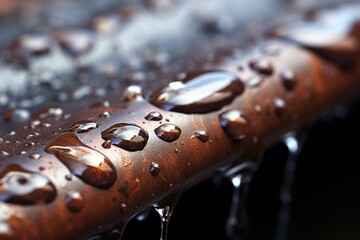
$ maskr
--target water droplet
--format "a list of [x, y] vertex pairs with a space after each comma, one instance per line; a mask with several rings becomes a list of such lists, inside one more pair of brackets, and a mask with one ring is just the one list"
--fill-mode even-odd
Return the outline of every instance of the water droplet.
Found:
[[9, 51], [9, 55], [10, 61], [19, 64], [23, 65], [27, 65], [29, 58], [36, 56], [41, 56], [46, 54], [50, 52], [51, 44], [50, 38], [48, 36], [41, 34], [27, 34], [21, 36], [11, 43], [8, 49]]
[[246, 85], [250, 88], [255, 88], [260, 86], [265, 79], [263, 76], [259, 75], [254, 75], [256, 76], [252, 76], [246, 83]]
[[98, 126], [99, 125], [95, 122], [87, 120], [82, 120], [84, 121], [80, 121], [76, 122], [69, 127], [67, 131], [75, 132], [78, 133], [82, 133], [89, 132], [89, 131], [97, 128]]
[[182, 81], [171, 82], [169, 85], [153, 95], [151, 99], [152, 104], [165, 110], [186, 113], [207, 113], [219, 109], [233, 101], [234, 98], [241, 94], [244, 90], [244, 86], [240, 79], [231, 73], [223, 71], [202, 71], [193, 73], [187, 74], [185, 79]]
[[69, 55], [73, 57], [75, 57], [79, 56], [88, 52], [92, 49], [95, 37], [91, 32], [83, 29], [78, 29], [76, 30], [62, 30], [55, 33], [54, 36], [55, 39], [64, 51]]
[[99, 116], [99, 117], [104, 118], [109, 118], [111, 115], [111, 113], [107, 111], [102, 112]]
[[138, 151], [142, 150], [145, 146], [148, 140], [148, 133], [142, 128], [134, 124], [123, 123], [119, 123], [112, 126], [105, 130], [101, 133], [103, 140], [110, 140], [112, 144], [121, 148], [128, 151]]
[[232, 139], [237, 140], [241, 140], [245, 138], [249, 130], [249, 127], [248, 120], [245, 118], [244, 113], [238, 110], [228, 110], [221, 114], [219, 119], [220, 123], [224, 130]]
[[30, 113], [29, 111], [25, 109], [21, 109], [17, 108], [18, 109], [11, 109], [4, 112], [3, 117], [4, 120], [10, 122], [19, 122], [28, 120], [30, 117]]
[[11, 155], [7, 152], [3, 150], [0, 151], [1, 156], [8, 156]]
[[199, 140], [203, 142], [207, 142], [209, 138], [209, 137], [208, 133], [204, 130], [197, 130], [195, 131], [194, 132], [194, 136], [199, 139]]
[[47, 177], [41, 174], [37, 173], [33, 173], [23, 170], [20, 166], [16, 165], [8, 165], [5, 170], [0, 173], [0, 200], [8, 203], [29, 205], [32, 204], [38, 204], [49, 203], [55, 198], [56, 194], [56, 190], [54, 186]]
[[180, 137], [181, 131], [181, 129], [177, 126], [173, 124], [164, 124], [158, 127], [154, 130], [156, 135], [161, 139], [167, 142], [172, 142], [176, 140]]
[[83, 208], [85, 204], [85, 200], [81, 193], [74, 191], [70, 191], [72, 192], [67, 193], [65, 202], [68, 209], [73, 212], [78, 212]]
[[104, 101], [96, 102], [91, 105], [90, 108], [105, 107], [110, 107], [110, 102], [106, 100]]
[[103, 142], [102, 145], [105, 149], [110, 149], [112, 144], [111, 141], [112, 140], [107, 140]]
[[63, 109], [59, 107], [50, 107], [45, 109], [44, 109], [39, 112], [38, 115], [39, 118], [43, 118], [52, 117], [57, 118], [61, 117], [61, 116], [63, 113]]
[[285, 111], [285, 104], [284, 100], [283, 100], [280, 98], [275, 98], [273, 102], [275, 114], [279, 117], [282, 117]]
[[160, 172], [160, 167], [158, 163], [152, 162], [150, 166], [150, 172], [153, 176], [157, 176]]
[[281, 81], [286, 90], [290, 91], [293, 90], [296, 84], [296, 79], [295, 72], [289, 69], [284, 69], [286, 70], [281, 71], [280, 75]]
[[68, 167], [71, 173], [77, 176], [85, 182], [97, 188], [106, 189], [111, 187], [115, 181], [117, 176], [115, 167], [107, 157], [98, 151], [87, 146], [80, 141], [74, 133], [66, 133], [61, 135], [50, 143], [46, 149], [47, 152], [54, 153], [61, 162]]
[[29, 155], [29, 158], [34, 159], [40, 159], [41, 157], [41, 155], [36, 153], [33, 153]]
[[158, 121], [162, 120], [163, 117], [162, 116], [159, 112], [155, 111], [151, 112], [147, 115], [145, 117], [146, 120], [154, 121]]
[[139, 101], [143, 100], [143, 95], [141, 86], [137, 85], [131, 85], [127, 87], [123, 93], [123, 100], [126, 101]]
[[261, 59], [255, 59], [251, 61], [250, 61], [249, 65], [251, 69], [261, 74], [267, 75], [271, 75], [273, 73], [273, 69], [272, 65], [268, 59], [264, 58], [259, 58]]

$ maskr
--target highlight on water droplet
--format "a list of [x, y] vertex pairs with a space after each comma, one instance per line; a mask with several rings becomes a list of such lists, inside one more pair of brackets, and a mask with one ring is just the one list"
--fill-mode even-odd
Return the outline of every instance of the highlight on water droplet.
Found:
[[72, 191], [67, 193], [65, 201], [68, 209], [73, 212], [79, 212], [85, 205], [85, 199], [82, 194], [76, 191]]
[[271, 62], [266, 58], [262, 58], [258, 59], [254, 59], [249, 62], [249, 64], [250, 68], [258, 73], [265, 75], [271, 75], [273, 72], [273, 68]]
[[199, 140], [203, 142], [207, 142], [209, 138], [209, 137], [208, 133], [204, 130], [195, 130], [194, 132], [194, 136], [199, 139]]
[[282, 117], [285, 111], [285, 107], [286, 105], [283, 99], [279, 98], [275, 98], [273, 101], [274, 109], [275, 113], [278, 117]]
[[158, 127], [154, 130], [155, 134], [161, 139], [167, 142], [172, 142], [176, 140], [180, 137], [181, 133], [181, 129], [177, 126], [173, 124], [167, 123], [169, 124], [164, 124]]
[[142, 128], [134, 124], [124, 123], [119, 123], [110, 127], [102, 132], [101, 135], [104, 140], [110, 140], [112, 145], [114, 145], [128, 151], [140, 151], [145, 147], [148, 140], [148, 133]]
[[245, 138], [249, 130], [249, 126], [248, 121], [245, 117], [244, 113], [238, 110], [232, 109], [234, 110], [228, 110], [222, 113], [219, 117], [220, 123], [225, 132], [233, 139], [236, 140], [241, 140]]
[[84, 121], [79, 121], [72, 124], [67, 130], [68, 131], [79, 133], [83, 133], [88, 132], [91, 130], [95, 129], [99, 126], [98, 125], [96, 122], [88, 120], [82, 120]]
[[153, 176], [157, 176], [160, 172], [160, 167], [158, 163], [154, 162], [152, 162], [150, 166], [150, 172]]
[[14, 164], [6, 167], [0, 174], [0, 201], [15, 204], [29, 205], [36, 204], [43, 204], [51, 202], [56, 196], [57, 192], [55, 187], [47, 177], [39, 173], [34, 173], [23, 169], [19, 166]]
[[66, 166], [67, 166], [72, 174], [78, 177], [86, 183], [101, 189], [107, 189], [111, 187], [115, 181], [117, 177], [116, 169], [109, 159], [104, 155], [98, 151], [87, 146], [80, 141], [74, 133], [66, 133], [61, 135], [54, 140], [47, 146], [46, 151], [50, 153], [54, 153], [59, 160]]
[[169, 83], [166, 87], [157, 92], [151, 97], [150, 102], [156, 106], [164, 110], [185, 113], [207, 113], [221, 108], [225, 105], [230, 103], [244, 91], [244, 85], [238, 77], [231, 73], [224, 71], [211, 70], [211, 71], [206, 70], [187, 74], [184, 80]]
[[141, 86], [137, 85], [130, 85], [124, 90], [123, 95], [123, 100], [126, 101], [139, 101], [143, 100], [143, 95]]
[[281, 81], [286, 90], [290, 91], [293, 90], [296, 84], [296, 77], [295, 72], [289, 69], [285, 69], [281, 71], [280, 76]]
[[151, 112], [145, 116], [145, 119], [151, 121], [159, 121], [163, 119], [162, 115], [160, 115], [162, 114], [156, 111], [152, 111], [154, 112]]

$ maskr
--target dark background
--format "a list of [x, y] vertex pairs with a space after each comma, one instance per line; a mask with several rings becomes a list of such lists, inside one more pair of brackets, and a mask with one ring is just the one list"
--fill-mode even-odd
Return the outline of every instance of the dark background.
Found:
[[[360, 102], [356, 101], [347, 107], [348, 111], [347, 117], [339, 117], [327, 114], [310, 128], [307, 133], [307, 139], [299, 156], [295, 174], [294, 199], [291, 210], [291, 216], [288, 240], [355, 240], [360, 238], [360, 145], [359, 141], [360, 131]], [[168, 240], [189, 239], [226, 239], [224, 232], [224, 227], [231, 200], [232, 188], [229, 181], [220, 179], [215, 177], [208, 180], [183, 193], [176, 207], [170, 222]], [[250, 240], [272, 240], [276, 228], [280, 203], [278, 195], [279, 187], [282, 181], [282, 174], [287, 153], [286, 147], [282, 143], [277, 143], [266, 151], [264, 158], [250, 185], [247, 209], [251, 226]], [[139, 222], [133, 219], [129, 224], [124, 234], [124, 239], [159, 239], [160, 221], [157, 212], [153, 211], [145, 221]]]

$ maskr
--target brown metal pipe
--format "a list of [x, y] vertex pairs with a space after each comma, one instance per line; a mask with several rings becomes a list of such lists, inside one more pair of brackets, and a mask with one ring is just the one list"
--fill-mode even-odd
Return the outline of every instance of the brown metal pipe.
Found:
[[[43, 129], [35, 128], [40, 134], [37, 146], [29, 148], [28, 154], [4, 158], [0, 163], [2, 181], [0, 187], [0, 195], [4, 203], [0, 203], [0, 239], [82, 239], [126, 223], [131, 217], [148, 206], [170, 204], [183, 191], [213, 174], [219, 168], [231, 166], [251, 160], [262, 148], [266, 148], [289, 131], [297, 131], [303, 126], [316, 120], [320, 113], [336, 104], [356, 98], [360, 90], [360, 62], [358, 58], [352, 59], [345, 67], [309, 48], [282, 40], [283, 36], [274, 38], [270, 38], [249, 48], [241, 57], [229, 60], [220, 65], [212, 67], [211, 71], [225, 71], [241, 80], [245, 87], [243, 91], [237, 92], [235, 98], [211, 110], [203, 110], [199, 113], [189, 113], [189, 108], [173, 111], [164, 110], [165, 106], [156, 102], [156, 92], [149, 101], [157, 104], [161, 109], [139, 96], [131, 99], [131, 93], [127, 101], [109, 106], [101, 106], [81, 111], [77, 105], [63, 111], [73, 113], [71, 118], [63, 118], [50, 128]], [[21, 171], [47, 178], [50, 183], [29, 194], [30, 198], [15, 193], [8, 174]], [[138, 134], [136, 140], [117, 142], [113, 139], [117, 132], [110, 129], [120, 123], [127, 127], [131, 126], [127, 131]], [[218, 94], [226, 100], [231, 89], [223, 92], [215, 91], [213, 103], [218, 103]], [[151, 112], [159, 112], [162, 116], [161, 120], [150, 120], [145, 117]], [[98, 124], [83, 130], [79, 126], [79, 121]], [[190, 102], [191, 111], [200, 109], [196, 102]], [[32, 189], [25, 175], [24, 186], [28, 189]], [[16, 152], [20, 147], [10, 146], [10, 150]], [[350, 37], [359, 43], [359, 38], [346, 35]], [[51, 191], [56, 191], [56, 196], [52, 198]], [[26, 136], [26, 131], [16, 137]], [[162, 136], [160, 126], [165, 127]], [[95, 168], [94, 162], [102, 164]], [[16, 184], [21, 186], [22, 178]], [[203, 86], [202, 91], [210, 90]], [[108, 111], [111, 115], [101, 113]], [[21, 170], [13, 166], [21, 166]]]

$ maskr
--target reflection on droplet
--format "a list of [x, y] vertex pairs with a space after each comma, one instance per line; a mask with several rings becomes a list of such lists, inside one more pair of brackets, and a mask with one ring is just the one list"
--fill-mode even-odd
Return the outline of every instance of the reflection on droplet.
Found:
[[224, 130], [232, 139], [237, 140], [241, 140], [245, 138], [249, 130], [249, 127], [248, 120], [245, 118], [244, 113], [238, 110], [229, 110], [222, 113], [219, 118], [220, 122], [221, 125]]
[[159, 112], [155, 111], [154, 111], [152, 112], [151, 112], [145, 116], [145, 119], [151, 121], [158, 121], [162, 120], [163, 117], [162, 116]]
[[55, 186], [51, 183], [49, 179], [43, 175], [38, 173], [34, 173], [23, 170], [20, 166], [16, 165], [8, 165], [0, 174], [0, 200], [8, 203], [29, 205], [32, 204], [43, 204], [51, 202], [56, 196], [56, 191]]
[[125, 150], [130, 151], [140, 151], [145, 147], [148, 140], [148, 133], [142, 128], [134, 124], [123, 123], [119, 123], [112, 126], [105, 130], [101, 133], [103, 140], [110, 140], [112, 144]]
[[76, 122], [69, 127], [67, 131], [70, 131], [78, 133], [82, 133], [89, 132], [89, 131], [97, 128], [98, 126], [98, 124], [96, 122], [88, 120], [82, 120], [84, 121], [80, 121]]
[[222, 108], [223, 106], [232, 102], [234, 98], [241, 94], [244, 90], [244, 86], [240, 79], [231, 73], [223, 71], [203, 71], [187, 74], [185, 79], [181, 81], [172, 82], [166, 87], [162, 89], [151, 97], [151, 103], [165, 110], [186, 113], [207, 113]]
[[38, 115], [39, 118], [45, 118], [50, 117], [59, 118], [63, 113], [63, 109], [59, 107], [50, 107], [45, 109], [44, 109], [39, 112]]
[[123, 100], [126, 101], [139, 101], [143, 100], [143, 95], [141, 86], [137, 85], [131, 85], [127, 87], [123, 93]]
[[55, 32], [54, 37], [63, 50], [69, 55], [73, 57], [76, 57], [86, 53], [90, 51], [93, 46], [94, 41], [95, 37], [90, 31], [87, 31], [83, 29], [72, 30], [68, 29], [70, 30], [61, 30], [57, 32]]
[[85, 182], [95, 187], [102, 189], [106, 189], [111, 187], [115, 181], [117, 176], [115, 167], [107, 157], [98, 151], [87, 146], [80, 141], [74, 133], [66, 133], [61, 135], [49, 144], [46, 149], [47, 152], [54, 153], [61, 162], [68, 167], [72, 174], [76, 175]]
[[30, 113], [28, 110], [24, 109], [16, 108], [17, 109], [13, 109], [5, 111], [3, 115], [3, 119], [6, 121], [11, 122], [19, 122], [28, 120], [30, 117]]
[[204, 130], [197, 130], [195, 131], [194, 132], [194, 136], [199, 139], [199, 140], [203, 142], [207, 142], [209, 138], [209, 137], [208, 133]]
[[279, 117], [282, 117], [285, 111], [285, 103], [283, 99], [279, 98], [275, 98], [273, 102], [275, 114]]
[[158, 163], [152, 162], [150, 166], [150, 172], [153, 176], [157, 176], [160, 172], [160, 167]]
[[68, 209], [73, 212], [78, 212], [83, 208], [85, 204], [85, 200], [81, 193], [74, 191], [70, 191], [72, 192], [67, 193], [65, 202]]
[[284, 69], [286, 70], [281, 71], [280, 75], [281, 81], [286, 90], [290, 91], [293, 90], [296, 84], [296, 79], [295, 72], [289, 69]]
[[180, 137], [181, 133], [181, 129], [177, 126], [169, 123], [170, 124], [164, 124], [158, 127], [154, 130], [156, 135], [161, 139], [167, 142], [172, 142], [176, 140]]
[[265, 58], [262, 58], [258, 59], [251, 60], [249, 64], [250, 68], [257, 72], [261, 74], [267, 75], [271, 75], [273, 72], [273, 68], [269, 60]]

